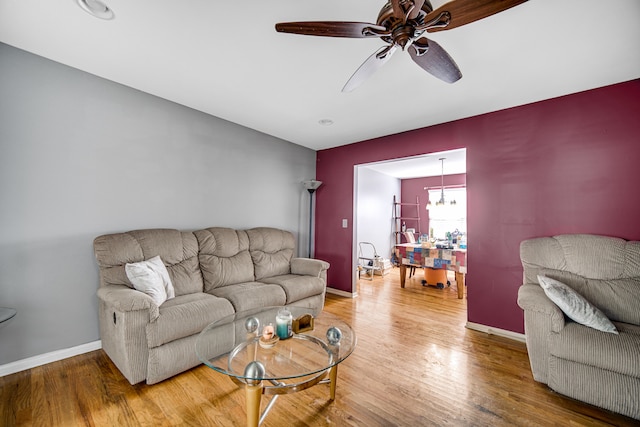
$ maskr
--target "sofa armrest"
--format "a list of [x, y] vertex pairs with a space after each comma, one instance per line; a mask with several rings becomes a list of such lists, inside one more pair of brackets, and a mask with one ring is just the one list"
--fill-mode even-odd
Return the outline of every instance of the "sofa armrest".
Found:
[[155, 304], [150, 296], [144, 293], [123, 285], [103, 285], [98, 289], [97, 294], [98, 298], [114, 309], [121, 312], [129, 312], [143, 310], [149, 310], [149, 321], [153, 323], [159, 316], [159, 307]]
[[315, 277], [321, 277], [324, 275], [322, 273], [329, 269], [330, 264], [324, 261], [315, 259], [307, 258], [293, 258], [291, 261], [291, 273], [293, 274], [314, 276]]
[[565, 324], [565, 318], [563, 313], [558, 306], [549, 299], [539, 285], [535, 284], [523, 284], [518, 291], [518, 297], [517, 304], [526, 312], [530, 312], [540, 314], [548, 317], [551, 322], [551, 331], [558, 333], [563, 329]]
[[546, 295], [541, 287], [536, 284], [524, 284], [519, 288], [517, 304], [524, 310], [524, 321], [526, 342], [532, 373], [535, 380], [547, 384], [549, 375], [549, 366], [550, 346], [549, 339], [552, 333], [558, 333], [564, 328], [565, 322], [564, 314]]

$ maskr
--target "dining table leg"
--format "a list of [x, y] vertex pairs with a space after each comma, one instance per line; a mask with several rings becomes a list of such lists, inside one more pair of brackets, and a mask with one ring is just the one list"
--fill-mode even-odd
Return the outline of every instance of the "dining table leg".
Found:
[[404, 288], [405, 286], [406, 276], [407, 266], [404, 264], [400, 264], [400, 280], [401, 288]]
[[455, 278], [458, 294], [458, 299], [463, 299], [464, 295], [465, 283], [465, 273], [455, 272]]

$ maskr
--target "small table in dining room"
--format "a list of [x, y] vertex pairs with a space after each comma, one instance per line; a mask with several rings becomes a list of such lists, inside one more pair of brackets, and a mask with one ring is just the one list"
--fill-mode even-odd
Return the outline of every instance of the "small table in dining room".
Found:
[[[313, 316], [310, 329], [299, 333], [293, 333], [290, 338], [278, 340], [274, 343], [261, 340], [263, 327], [270, 324], [276, 325], [276, 317], [281, 307], [268, 307], [234, 314], [209, 325], [201, 332], [196, 341], [196, 352], [199, 359], [207, 366], [215, 371], [228, 376], [237, 384], [246, 390], [247, 425], [251, 427], [260, 425], [275, 403], [279, 395], [297, 392], [318, 384], [329, 383], [330, 400], [335, 400], [338, 364], [345, 360], [353, 351], [356, 345], [356, 337], [354, 332], [346, 322], [327, 312], [315, 313], [312, 309], [300, 307], [287, 307], [294, 319], [300, 319], [309, 314]], [[262, 394], [272, 396], [261, 415], [260, 408]]]
[[465, 277], [467, 270], [466, 249], [443, 249], [426, 247], [421, 244], [399, 244], [395, 246], [396, 257], [399, 261], [401, 287], [405, 288], [407, 266], [426, 268], [449, 270], [455, 272], [455, 277], [459, 299], [464, 298]]

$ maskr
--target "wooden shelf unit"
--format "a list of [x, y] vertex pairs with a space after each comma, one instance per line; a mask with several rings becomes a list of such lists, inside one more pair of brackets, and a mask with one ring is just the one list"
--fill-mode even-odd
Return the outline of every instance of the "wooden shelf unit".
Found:
[[[407, 228], [414, 228], [416, 237], [420, 237], [420, 210], [419, 197], [416, 196], [416, 203], [398, 202], [394, 194], [393, 201], [393, 208], [394, 230], [395, 244], [399, 244], [402, 243], [402, 223], [405, 222]], [[411, 208], [409, 212], [402, 212], [403, 207], [415, 207], [415, 216], [406, 216], [414, 212]]]

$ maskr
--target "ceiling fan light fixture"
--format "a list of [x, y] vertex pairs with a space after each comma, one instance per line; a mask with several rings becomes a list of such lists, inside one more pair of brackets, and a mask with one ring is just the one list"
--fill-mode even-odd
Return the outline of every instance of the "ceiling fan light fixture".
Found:
[[114, 12], [105, 4], [99, 0], [76, 0], [77, 4], [86, 12], [97, 18], [105, 20], [110, 20], [115, 17]]

